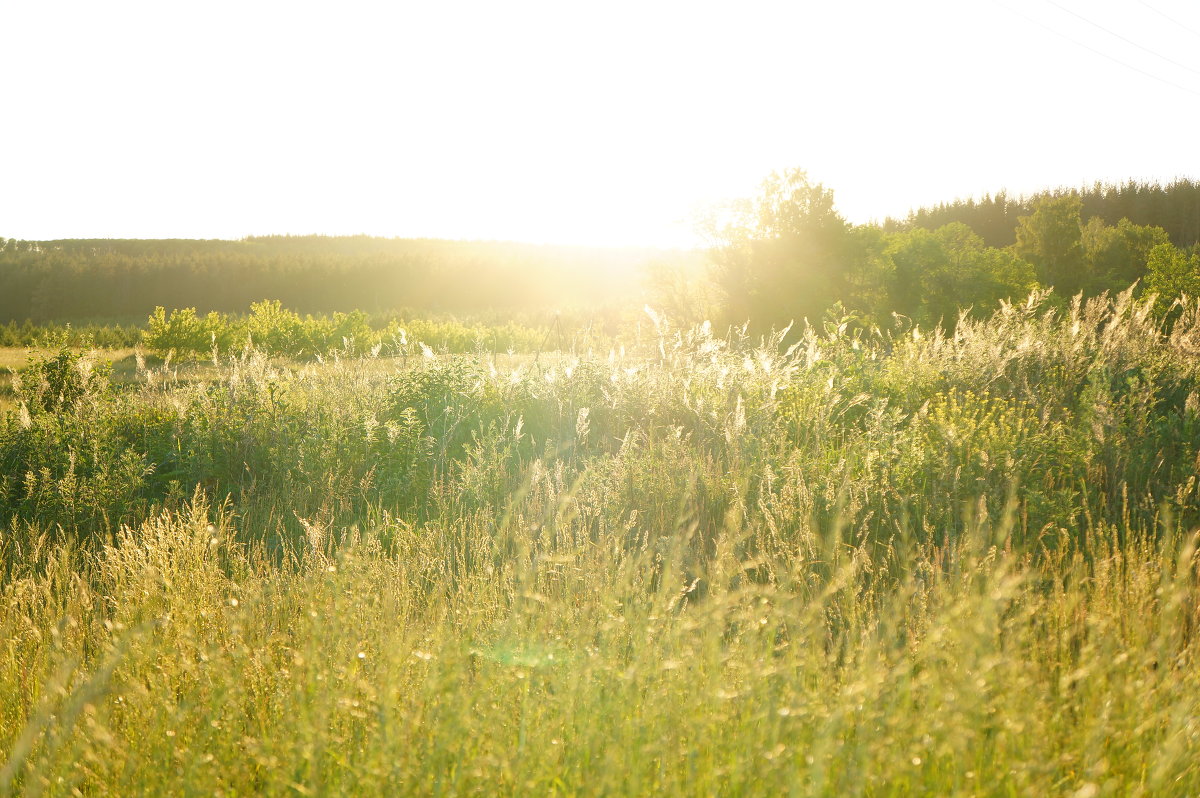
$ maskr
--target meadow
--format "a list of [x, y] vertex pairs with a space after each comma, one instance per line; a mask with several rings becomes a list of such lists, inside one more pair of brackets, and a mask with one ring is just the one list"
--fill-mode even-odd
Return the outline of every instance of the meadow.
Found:
[[365, 347], [299, 360], [248, 347], [195, 363], [125, 354], [115, 377], [103, 351], [47, 348], [13, 364], [0, 434], [0, 795], [961, 795], [1186, 796], [1200, 793], [1200, 612], [1197, 547], [1200, 514], [1200, 304], [1177, 304], [1168, 331], [1151, 304], [1126, 293], [1063, 304], [1040, 293], [944, 332], [898, 322], [881, 330], [846, 319], [758, 339], [708, 326], [678, 327], [650, 311], [642, 334], [610, 347], [503, 356], [483, 346], [461, 354], [428, 345], [396, 354]]

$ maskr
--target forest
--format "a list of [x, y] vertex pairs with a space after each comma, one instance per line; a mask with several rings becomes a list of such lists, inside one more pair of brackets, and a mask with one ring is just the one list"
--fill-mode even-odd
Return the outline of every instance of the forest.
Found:
[[1172, 243], [1183, 248], [1194, 247], [1200, 240], [1200, 182], [1189, 178], [1179, 178], [1165, 185], [1131, 180], [1121, 184], [1097, 183], [1081, 189], [1060, 188], [1038, 193], [1029, 197], [1011, 197], [1005, 192], [986, 194], [979, 198], [960, 199], [933, 207], [916, 209], [906, 220], [885, 220], [884, 227], [892, 231], [910, 225], [933, 229], [952, 222], [962, 222], [972, 228], [989, 246], [1002, 247], [1014, 244], [1017, 217], [1030, 214], [1036, 204], [1046, 199], [1073, 194], [1080, 198], [1082, 215], [1085, 219], [1097, 218], [1111, 227], [1126, 218], [1132, 224], [1163, 228]]
[[417, 309], [423, 314], [502, 318], [562, 308], [603, 307], [626, 297], [639, 265], [660, 256], [656, 250], [545, 246], [512, 243], [313, 236], [264, 236], [235, 241], [207, 240], [96, 240], [30, 241], [0, 240], [0, 323], [88, 321], [142, 323], [157, 305], [171, 310], [191, 307], [201, 312], [246, 313], [251, 303], [270, 298], [300, 313], [366, 312], [371, 314]]
[[[998, 302], [1019, 299], [1036, 289], [1052, 288], [1060, 301], [1119, 292], [1137, 283], [1139, 292], [1157, 293], [1160, 313], [1178, 296], [1200, 294], [1200, 247], [1193, 232], [1200, 219], [1193, 183], [1183, 181], [1152, 193], [1135, 184], [1122, 189], [1099, 187], [1090, 192], [1052, 191], [1011, 203], [1002, 197], [981, 203], [965, 202], [913, 212], [907, 222], [851, 226], [837, 213], [832, 190], [810, 181], [803, 169], [773, 174], [764, 184], [760, 195], [734, 206], [732, 212], [709, 226], [712, 288], [705, 313], [730, 324], [749, 322], [760, 332], [796, 321], [819, 319], [833, 307], [874, 324], [886, 324], [895, 313], [923, 326], [953, 329], [961, 311], [989, 314]], [[682, 289], [676, 292], [678, 308], [705, 304]], [[987, 240], [978, 229], [994, 232], [1006, 228], [1008, 245]], [[1113, 213], [1137, 209], [1139, 224]], [[1142, 193], [1156, 199], [1144, 208], [1134, 202]], [[1003, 208], [1006, 215], [997, 218], [976, 210]]]

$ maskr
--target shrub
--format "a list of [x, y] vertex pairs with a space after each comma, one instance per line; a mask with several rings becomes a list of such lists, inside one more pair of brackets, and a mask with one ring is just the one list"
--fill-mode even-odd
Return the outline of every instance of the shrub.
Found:
[[18, 398], [31, 414], [69, 412], [85, 399], [98, 397], [108, 389], [111, 366], [107, 363], [98, 363], [90, 356], [61, 344], [53, 355], [34, 355], [26, 365], [18, 370], [16, 384]]

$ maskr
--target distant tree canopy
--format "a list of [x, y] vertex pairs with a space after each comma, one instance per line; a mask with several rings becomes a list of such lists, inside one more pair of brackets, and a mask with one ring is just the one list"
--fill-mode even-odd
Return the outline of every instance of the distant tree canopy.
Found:
[[411, 310], [472, 316], [492, 313], [503, 316], [601, 306], [630, 298], [637, 289], [640, 264], [665, 255], [655, 250], [549, 246], [509, 243], [387, 239], [367, 237], [273, 236], [237, 240], [68, 240], [35, 242], [0, 239], [0, 321], [143, 320], [159, 305], [167, 309], [194, 308], [199, 312], [243, 313], [253, 303], [269, 297], [300, 313]]
[[[1069, 192], [1047, 192], [1029, 201], [1011, 202], [1002, 195], [985, 203], [995, 214], [975, 213], [982, 205], [967, 203], [944, 207], [970, 210], [963, 214], [919, 212], [905, 224], [851, 226], [836, 212], [832, 192], [797, 169], [771, 175], [763, 184], [760, 196], [733, 206], [731, 219], [709, 228], [714, 240], [711, 273], [723, 322], [738, 324], [749, 322], [756, 333], [804, 319], [815, 321], [834, 306], [878, 322], [898, 313], [920, 324], [953, 327], [962, 308], [988, 313], [1001, 300], [1022, 298], [1037, 287], [1053, 287], [1060, 301], [1079, 293], [1090, 295], [1126, 288], [1143, 279], [1143, 289], [1160, 293], [1167, 304], [1181, 293], [1196, 292], [1200, 274], [1200, 257], [1178, 247], [1165, 227], [1118, 218], [1110, 222], [1097, 214], [1085, 218], [1088, 207], [1107, 197], [1114, 207], [1129, 197], [1152, 197], [1177, 231], [1188, 231], [1200, 222], [1200, 204], [1189, 210], [1194, 184], [1182, 180], [1159, 192], [1132, 183], [1126, 190], [1097, 188], [1091, 197]], [[963, 219], [973, 219], [990, 232], [990, 240]], [[1007, 236], [999, 236], [1000, 224], [1010, 225]], [[1173, 198], [1183, 204], [1183, 212], [1166, 201]], [[936, 216], [945, 221], [935, 226], [928, 223]]]
[[1027, 197], [1012, 197], [1003, 192], [977, 199], [964, 199], [916, 210], [905, 220], [886, 220], [885, 229], [894, 230], [913, 226], [932, 229], [954, 222], [963, 222], [979, 234], [989, 246], [1004, 247], [1016, 243], [1017, 217], [1030, 215], [1036, 206], [1044, 200], [1073, 195], [1079, 199], [1081, 216], [1085, 219], [1098, 218], [1107, 225], [1116, 226], [1123, 219], [1134, 225], [1160, 227], [1177, 247], [1188, 249], [1200, 243], [1200, 180], [1181, 178], [1164, 185], [1129, 180], [1119, 185], [1099, 183], [1084, 189], [1059, 189], [1043, 192]]

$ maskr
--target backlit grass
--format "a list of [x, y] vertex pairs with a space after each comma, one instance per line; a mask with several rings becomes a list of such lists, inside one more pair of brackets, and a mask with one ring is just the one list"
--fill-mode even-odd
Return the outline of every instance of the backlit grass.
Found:
[[1050, 316], [1035, 300], [983, 322], [963, 320], [952, 339], [916, 331], [814, 330], [790, 351], [657, 323], [660, 337], [643, 352], [505, 364], [478, 357], [423, 356], [404, 367], [368, 359], [285, 366], [251, 354], [222, 362], [207, 379], [191, 382], [160, 366], [141, 370], [135, 387], [96, 389], [54, 412], [9, 412], [0, 432], [5, 530], [0, 546], [0, 791], [60, 794], [402, 794], [1189, 795], [1200, 791], [1200, 693], [1196, 551], [1200, 402], [1194, 313], [1167, 335], [1126, 295]]

